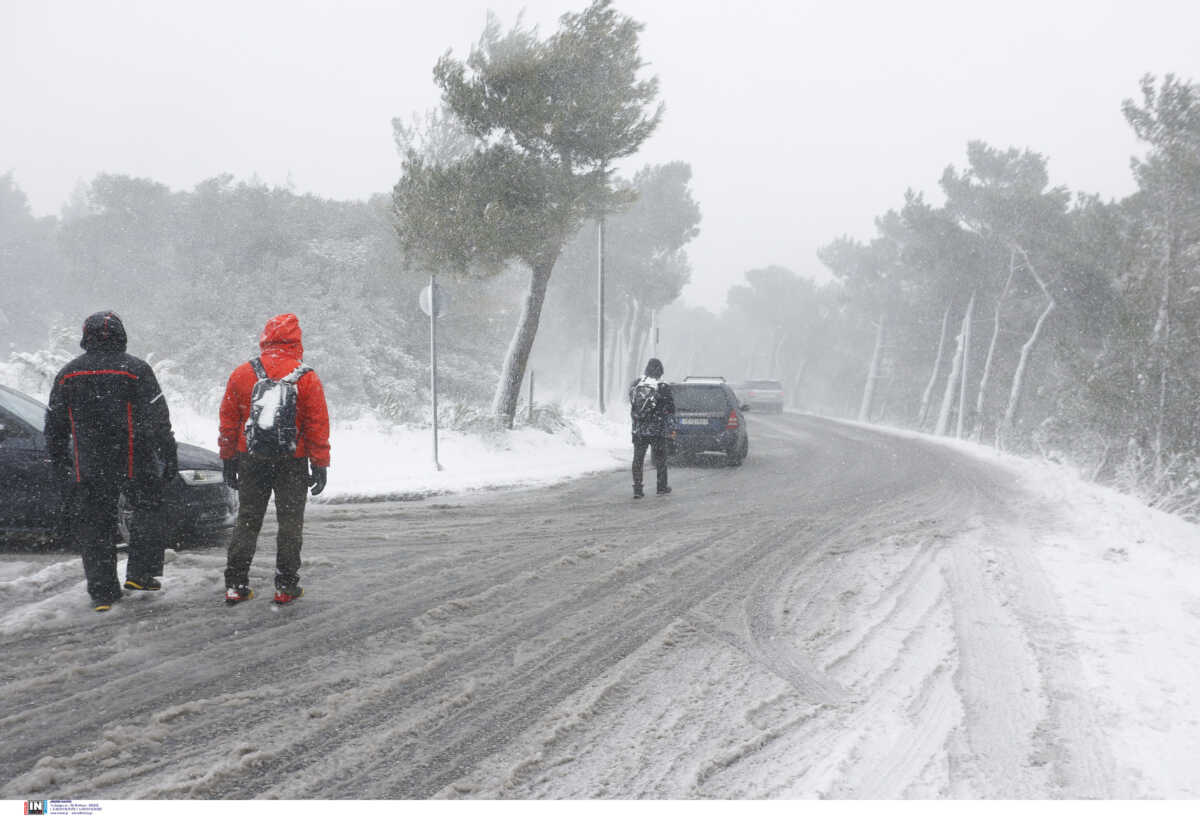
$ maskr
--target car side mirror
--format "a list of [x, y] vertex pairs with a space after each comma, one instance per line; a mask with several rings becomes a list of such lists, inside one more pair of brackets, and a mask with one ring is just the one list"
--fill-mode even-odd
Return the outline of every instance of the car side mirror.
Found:
[[750, 406], [747, 402], [747, 404], [743, 404], [739, 407], [742, 412], [746, 412], [750, 410]]

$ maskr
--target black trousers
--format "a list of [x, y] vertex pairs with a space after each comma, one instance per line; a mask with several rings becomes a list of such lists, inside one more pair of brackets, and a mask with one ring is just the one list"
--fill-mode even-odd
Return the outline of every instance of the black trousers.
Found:
[[256, 549], [257, 542], [270, 497], [274, 493], [278, 526], [276, 555], [275, 588], [292, 589], [298, 585], [301, 554], [304, 513], [309, 485], [308, 459], [291, 457], [279, 458], [256, 456], [243, 453], [238, 458], [239, 512], [229, 547], [225, 577], [226, 587], [246, 586], [249, 582], [249, 572]]
[[643, 484], [643, 473], [645, 454], [648, 447], [652, 450], [652, 460], [657, 472], [657, 488], [660, 492], [668, 486], [667, 450], [667, 439], [661, 436], [647, 437], [634, 435], [633, 439], [634, 453], [633, 451], [632, 473], [634, 486], [640, 488]]
[[110, 602], [121, 598], [122, 592], [116, 569], [117, 560], [116, 549], [119, 496], [124, 489], [131, 508], [129, 555], [125, 577], [137, 579], [157, 576], [162, 573], [164, 548], [166, 543], [165, 518], [163, 503], [163, 484], [158, 480], [128, 482], [124, 479], [112, 478], [71, 484], [67, 489], [66, 511], [67, 533], [81, 552], [89, 596], [96, 602]]
[[88, 593], [95, 603], [113, 602], [123, 595], [116, 571], [116, 545], [118, 514], [117, 502], [122, 484], [117, 479], [70, 484], [67, 500], [68, 534], [81, 552]]
[[126, 570], [126, 577], [135, 579], [159, 576], [163, 574], [164, 551], [167, 544], [167, 522], [164, 501], [165, 483], [159, 478], [137, 479], [126, 487], [126, 496], [132, 512], [129, 524], [129, 554]]

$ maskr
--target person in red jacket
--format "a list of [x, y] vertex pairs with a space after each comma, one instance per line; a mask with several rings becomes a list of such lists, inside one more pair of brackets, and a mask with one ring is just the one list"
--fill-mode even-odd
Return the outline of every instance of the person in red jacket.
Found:
[[315, 496], [324, 490], [330, 461], [329, 418], [323, 387], [315, 371], [303, 363], [300, 323], [294, 314], [281, 314], [269, 320], [259, 338], [261, 356], [237, 367], [229, 379], [220, 408], [219, 452], [223, 461], [225, 481], [239, 492], [240, 508], [229, 547], [225, 574], [226, 602], [232, 605], [254, 597], [249, 584], [249, 572], [269, 498], [274, 492], [278, 524], [274, 603], [286, 604], [300, 597], [299, 572], [304, 512], [309, 487]]

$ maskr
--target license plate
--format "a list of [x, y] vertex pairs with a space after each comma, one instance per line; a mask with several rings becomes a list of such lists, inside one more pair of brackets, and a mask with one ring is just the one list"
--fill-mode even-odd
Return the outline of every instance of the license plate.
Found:
[[685, 425], [707, 425], [709, 421], [705, 418], [680, 418], [680, 424]]

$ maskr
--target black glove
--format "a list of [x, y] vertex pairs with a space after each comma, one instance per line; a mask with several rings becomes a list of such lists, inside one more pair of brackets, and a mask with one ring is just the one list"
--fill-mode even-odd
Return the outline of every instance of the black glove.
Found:
[[224, 482], [234, 490], [238, 490], [238, 477], [237, 456], [222, 460], [223, 474]]
[[325, 489], [327, 478], [327, 468], [323, 466], [314, 465], [311, 466], [311, 473], [309, 481], [312, 488], [310, 493], [314, 496], [318, 495]]

